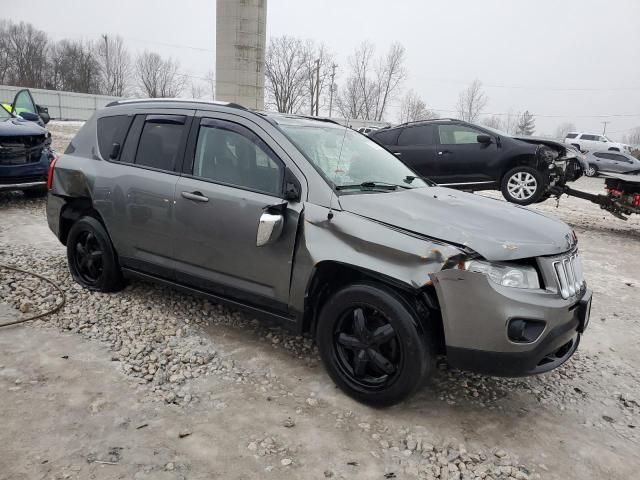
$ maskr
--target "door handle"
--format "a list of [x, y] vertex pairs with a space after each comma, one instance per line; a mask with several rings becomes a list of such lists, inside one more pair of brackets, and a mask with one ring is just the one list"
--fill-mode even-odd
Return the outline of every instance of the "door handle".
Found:
[[398, 157], [402, 156], [402, 152], [392, 152], [393, 154], [394, 155]]
[[442, 156], [443, 155], [450, 154], [453, 152], [446, 150], [442, 150], [444, 151], [438, 151], [438, 155]]
[[205, 196], [200, 192], [199, 191], [189, 192], [183, 192], [185, 191], [181, 192], [181, 196], [186, 199], [199, 202], [208, 202], [209, 198]]

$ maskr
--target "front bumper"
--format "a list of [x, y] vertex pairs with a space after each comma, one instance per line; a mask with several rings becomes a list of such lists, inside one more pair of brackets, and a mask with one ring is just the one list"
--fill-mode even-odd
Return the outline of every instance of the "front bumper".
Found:
[[[441, 306], [448, 362], [454, 367], [492, 375], [517, 376], [536, 374], [556, 368], [566, 361], [577, 349], [581, 334], [588, 320], [592, 292], [585, 288], [575, 296], [566, 300], [556, 293], [543, 290], [529, 290], [504, 287], [492, 283], [484, 274], [452, 269], [442, 271], [434, 276], [434, 283]], [[534, 341], [527, 343], [513, 342], [508, 335], [508, 325], [513, 318], [546, 322], [544, 329]]]
[[44, 149], [39, 161], [20, 164], [0, 164], [0, 191], [22, 190], [34, 188], [41, 188], [46, 186], [47, 182], [48, 169], [53, 155], [48, 149]]

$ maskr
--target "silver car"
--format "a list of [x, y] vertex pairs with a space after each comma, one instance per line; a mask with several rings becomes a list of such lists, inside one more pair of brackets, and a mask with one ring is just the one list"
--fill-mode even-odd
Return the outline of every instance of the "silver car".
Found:
[[100, 291], [117, 291], [127, 279], [140, 278], [159, 282], [275, 320], [295, 332], [314, 337], [330, 376], [349, 396], [373, 405], [389, 405], [408, 397], [433, 372], [436, 355], [446, 355], [451, 365], [494, 375], [529, 375], [557, 368], [575, 352], [589, 319], [591, 293], [585, 282], [574, 232], [566, 224], [519, 206], [437, 186], [420, 177], [384, 148], [367, 137], [335, 123], [290, 115], [252, 112], [234, 104], [172, 100], [118, 101], [99, 111], [84, 125], [51, 170], [47, 214], [49, 226], [67, 248], [70, 273], [82, 287]]
[[609, 151], [586, 152], [584, 161], [585, 165], [585, 174], [588, 176], [596, 176], [600, 171], [604, 172], [625, 173], [640, 170], [640, 160], [626, 153]]

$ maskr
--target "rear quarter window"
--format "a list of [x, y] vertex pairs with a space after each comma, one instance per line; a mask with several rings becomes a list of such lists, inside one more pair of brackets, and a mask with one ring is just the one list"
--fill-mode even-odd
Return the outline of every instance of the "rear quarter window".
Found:
[[384, 145], [396, 145], [400, 129], [386, 129], [375, 132], [371, 133], [370, 137], [374, 139], [378, 142]]
[[577, 133], [568, 133], [566, 136], [566, 138], [572, 139], [577, 137]]
[[114, 143], [118, 143], [122, 146], [133, 117], [126, 115], [118, 115], [114, 116], [110, 116], [97, 119], [97, 125], [98, 145], [101, 157], [104, 159], [109, 159]]

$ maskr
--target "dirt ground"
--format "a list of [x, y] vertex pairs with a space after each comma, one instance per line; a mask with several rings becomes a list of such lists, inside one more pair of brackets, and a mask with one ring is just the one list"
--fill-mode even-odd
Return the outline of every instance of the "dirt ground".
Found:
[[[42, 200], [26, 200], [19, 194], [0, 194], [0, 262], [41, 273], [59, 283], [68, 295], [62, 312], [30, 324], [0, 330], [0, 479], [199, 479], [228, 478], [465, 478], [640, 479], [640, 384], [638, 339], [640, 335], [640, 218], [623, 221], [582, 200], [564, 198], [531, 207], [569, 223], [577, 232], [587, 280], [594, 292], [591, 322], [575, 357], [564, 366], [549, 374], [520, 379], [483, 377], [451, 369], [443, 362], [434, 378], [409, 401], [389, 409], [372, 409], [350, 400], [335, 387], [322, 367], [310, 341], [287, 334], [228, 309], [177, 292], [136, 281], [117, 295], [90, 294], [73, 286], [66, 269], [65, 251], [47, 228]], [[20, 317], [20, 310], [44, 308], [57, 302], [56, 294], [39, 281], [0, 269], [0, 322]], [[77, 126], [52, 124], [57, 149], [61, 151]], [[603, 180], [584, 178], [574, 186], [597, 193], [603, 189]], [[157, 381], [165, 354], [170, 377]]]

